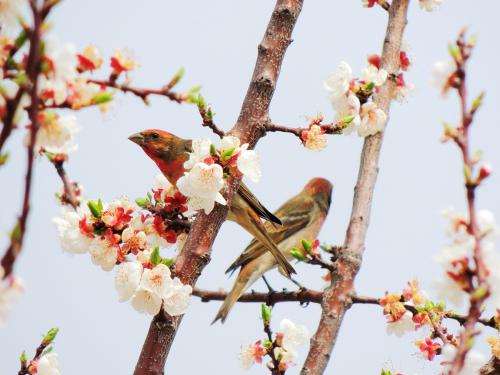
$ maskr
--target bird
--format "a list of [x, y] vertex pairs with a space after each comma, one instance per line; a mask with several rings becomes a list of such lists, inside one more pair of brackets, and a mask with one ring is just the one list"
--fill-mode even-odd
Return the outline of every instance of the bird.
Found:
[[[227, 219], [236, 222], [241, 226], [263, 245], [263, 249], [268, 250], [275, 258], [283, 275], [290, 278], [292, 273], [297, 273], [269, 236], [266, 229], [260, 218], [267, 220], [271, 227], [282, 224], [280, 219], [269, 211], [253, 194], [244, 183], [240, 183], [228, 212]], [[155, 162], [163, 174], [172, 185], [176, 185], [179, 178], [183, 176], [186, 171], [184, 164], [189, 158], [189, 154], [192, 150], [192, 140], [187, 140], [161, 129], [149, 129], [131, 135], [128, 139], [141, 147], [146, 154]]]
[[[265, 226], [271, 238], [277, 245], [286, 258], [292, 260], [291, 249], [301, 246], [302, 240], [315, 241], [326, 218], [331, 204], [331, 197], [333, 186], [331, 182], [326, 179], [318, 177], [310, 180], [299, 194], [285, 202], [274, 214], [281, 218], [283, 225], [275, 228], [266, 221]], [[253, 239], [239, 257], [231, 264], [225, 273], [231, 273], [240, 268], [239, 273], [230, 291], [227, 295], [212, 324], [219, 320], [224, 323], [233, 305], [246, 290], [258, 279], [268, 271], [276, 267], [276, 261], [264, 248], [261, 243]]]

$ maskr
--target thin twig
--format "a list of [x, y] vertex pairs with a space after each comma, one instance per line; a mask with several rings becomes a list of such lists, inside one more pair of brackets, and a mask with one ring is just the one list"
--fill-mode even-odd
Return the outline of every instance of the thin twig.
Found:
[[64, 168], [64, 160], [57, 160], [53, 162], [54, 166], [63, 184], [63, 197], [64, 201], [68, 203], [75, 209], [80, 205], [80, 201], [77, 196], [75, 189], [75, 185], [69, 179]]
[[[311, 344], [309, 352], [301, 372], [302, 375], [320, 375], [325, 371], [341, 325], [344, 315], [351, 305], [350, 295], [354, 293], [354, 280], [360, 268], [365, 239], [369, 223], [372, 199], [377, 177], [378, 163], [383, 137], [383, 132], [365, 138], [353, 202], [353, 208], [343, 248], [338, 259], [335, 263], [336, 269], [332, 275], [332, 283], [324, 292], [322, 302], [322, 315], [317, 329], [311, 340]], [[388, 24], [381, 57], [381, 67], [390, 73], [396, 73], [401, 65], [399, 56], [404, 31], [409, 0], [394, 0], [390, 6]], [[388, 80], [374, 97], [375, 105], [389, 115], [390, 103], [394, 88], [394, 82]]]
[[5, 271], [4, 278], [7, 278], [12, 273], [14, 264], [21, 250], [26, 230], [26, 225], [30, 209], [30, 199], [33, 171], [34, 167], [33, 165], [35, 153], [34, 150], [36, 142], [36, 138], [39, 127], [38, 120], [38, 95], [37, 91], [38, 85], [38, 78], [40, 66], [40, 47], [41, 27], [43, 20], [36, 4], [36, 0], [31, 0], [30, 4], [32, 11], [34, 20], [33, 33], [31, 34], [30, 47], [28, 58], [27, 75], [31, 84], [30, 91], [31, 104], [28, 113], [31, 122], [29, 144], [27, 148], [27, 166], [23, 199], [21, 214], [11, 236], [11, 241], [4, 255], [1, 260], [1, 265]]
[[[264, 128], [268, 132], [280, 132], [289, 133], [301, 138], [304, 131], [308, 131], [310, 129], [306, 128], [296, 127], [292, 127], [274, 124], [268, 123], [270, 124], [265, 124]], [[341, 121], [337, 123], [323, 124], [318, 124], [325, 133], [326, 134], [342, 134], [342, 130], [346, 127]]]

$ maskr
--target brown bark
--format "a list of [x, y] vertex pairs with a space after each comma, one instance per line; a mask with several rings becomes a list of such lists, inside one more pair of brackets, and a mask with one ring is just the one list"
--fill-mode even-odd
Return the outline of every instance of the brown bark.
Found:
[[[309, 352], [301, 372], [302, 375], [322, 374], [326, 368], [344, 316], [352, 303], [350, 296], [354, 293], [353, 282], [360, 268], [364, 249], [364, 244], [370, 216], [372, 198], [378, 172], [378, 162], [384, 133], [379, 133], [365, 139], [361, 157], [359, 172], [353, 200], [353, 207], [343, 249], [336, 265], [331, 284], [324, 292], [322, 303], [322, 313], [319, 325], [312, 339]], [[387, 29], [383, 47], [381, 66], [391, 74], [398, 71], [400, 62], [399, 55], [406, 18], [409, 0], [394, 0], [389, 10], [389, 16]], [[375, 98], [375, 102], [388, 116], [394, 83], [389, 79]]]
[[[269, 107], [276, 85], [285, 52], [291, 41], [291, 35], [302, 7], [303, 0], [278, 0], [274, 9], [262, 41], [259, 46], [257, 59], [253, 75], [237, 121], [230, 133], [239, 137], [242, 143], [249, 143], [252, 147], [264, 133], [264, 126], [269, 120]], [[217, 205], [210, 215], [199, 214], [191, 229], [187, 240], [176, 261], [176, 274], [183, 282], [194, 286], [203, 269], [209, 261], [213, 242], [227, 213], [227, 206]], [[134, 375], [142, 375], [163, 374], [166, 360], [180, 323], [183, 316], [171, 318], [162, 312], [153, 319], [135, 370]], [[231, 180], [226, 196], [229, 205], [239, 184], [239, 180]]]
[[479, 374], [482, 375], [500, 375], [500, 361], [497, 357], [493, 356], [492, 357], [480, 370]]

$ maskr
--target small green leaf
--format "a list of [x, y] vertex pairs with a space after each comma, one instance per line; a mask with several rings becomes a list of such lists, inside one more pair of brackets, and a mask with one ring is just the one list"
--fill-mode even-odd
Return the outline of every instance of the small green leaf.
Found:
[[26, 30], [22, 30], [18, 36], [15, 41], [15, 45], [18, 49], [23, 46], [26, 41], [27, 41], [29, 36]]
[[51, 344], [56, 337], [59, 330], [58, 328], [51, 328], [44, 337], [42, 341], [43, 345], [47, 345]]
[[261, 316], [264, 322], [264, 323], [268, 324], [270, 322], [271, 316], [271, 308], [265, 304], [262, 304], [261, 307]]
[[169, 83], [169, 85], [171, 88], [175, 86], [182, 78], [185, 72], [185, 70], [182, 66], [176, 73]]
[[471, 110], [472, 112], [476, 112], [479, 108], [482, 105], [485, 94], [485, 92], [481, 92], [473, 101]]
[[211, 122], [212, 121], [215, 114], [213, 112], [210, 106], [207, 110], [206, 117], [207, 120]]
[[370, 82], [366, 84], [365, 84], [363, 88], [363, 90], [368, 92], [372, 92], [375, 86], [375, 83], [374, 82]]
[[489, 290], [487, 286], [488, 285], [481, 285], [477, 287], [472, 294], [471, 299], [478, 300], [482, 299], [483, 298], [488, 295]]
[[272, 343], [269, 339], [265, 339], [263, 342], [263, 347], [267, 349], [273, 348], [272, 347]]
[[150, 263], [154, 266], [155, 266], [162, 262], [162, 259], [160, 255], [160, 250], [159, 246], [156, 246], [152, 252], [150, 256]]
[[228, 149], [223, 152], [221, 156], [223, 160], [226, 160], [230, 158], [233, 154], [236, 149], [237, 148], [233, 148], [235, 147]]
[[215, 146], [212, 143], [210, 146], [210, 152], [211, 156], [215, 156], [217, 155], [217, 151]]
[[13, 229], [10, 234], [10, 237], [12, 242], [19, 242], [21, 239], [21, 227], [19, 221], [18, 221]]
[[6, 153], [1, 154], [0, 152], [0, 166], [4, 165], [7, 161], [9, 157], [9, 155], [10, 154]]
[[25, 351], [24, 350], [21, 354], [20, 359], [21, 364], [26, 364], [28, 359], [27, 360], [27, 355]]
[[20, 86], [25, 86], [29, 81], [28, 75], [24, 72], [20, 72], [14, 77], [13, 81], [19, 85]]
[[311, 243], [308, 241], [304, 239], [303, 240], [302, 238], [301, 243], [305, 251], [308, 253], [312, 250], [313, 247]]
[[459, 48], [454, 44], [449, 44], [448, 49], [449, 47], [449, 52], [453, 59], [457, 61], [460, 61], [461, 59], [461, 54]]
[[301, 261], [306, 261], [307, 259], [304, 255], [302, 251], [296, 248], [292, 248], [290, 251], [290, 253], [296, 260]]
[[141, 197], [140, 198], [136, 198], [136, 200], [135, 201], [138, 206], [144, 209], [146, 209], [147, 205], [148, 205], [149, 201], [147, 198]]
[[160, 262], [168, 267], [172, 266], [174, 263], [174, 259], [172, 258], [163, 258]]
[[41, 357], [42, 357], [47, 354], [53, 351], [53, 347], [51, 346], [48, 347], [42, 352]]
[[348, 125], [354, 120], [356, 116], [354, 115], [350, 115], [352, 116], [347, 116], [343, 118], [342, 117], [342, 122], [344, 125]]
[[381, 375], [392, 375], [392, 372], [389, 370], [382, 369], [381, 371]]
[[472, 181], [472, 173], [470, 167], [466, 165], [464, 165], [463, 169], [464, 173], [464, 177], [467, 183], [468, 182]]
[[205, 110], [207, 104], [204, 98], [201, 94], [198, 94], [196, 102], [197, 105], [199, 110]]
[[113, 92], [103, 91], [105, 92], [101, 92], [95, 95], [92, 100], [94, 104], [102, 104], [107, 103], [113, 100]]
[[88, 206], [92, 214], [95, 218], [100, 218], [102, 214], [103, 207], [101, 199], [100, 198], [97, 202], [95, 201], [90, 201], [88, 202]]

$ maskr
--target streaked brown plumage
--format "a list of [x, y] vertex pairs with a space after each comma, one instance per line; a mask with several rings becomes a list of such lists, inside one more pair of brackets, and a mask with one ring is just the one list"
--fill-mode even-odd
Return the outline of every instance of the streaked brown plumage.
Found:
[[[300, 247], [301, 240], [314, 241], [317, 237], [328, 213], [331, 201], [331, 194], [333, 186], [328, 180], [321, 178], [311, 179], [300, 193], [283, 204], [274, 214], [282, 220], [283, 225], [278, 227], [268, 222], [264, 225], [271, 238], [288, 260], [294, 259], [290, 254], [290, 250], [295, 247]], [[238, 299], [254, 282], [268, 271], [276, 266], [276, 261], [259, 242], [253, 239], [247, 247], [226, 272], [232, 272], [241, 267], [237, 279], [216, 316], [214, 322], [218, 320], [225, 321], [231, 308]]]
[[[295, 271], [288, 261], [267, 233], [267, 227], [261, 222], [260, 218], [264, 218], [269, 223], [269, 227], [273, 227], [277, 224], [281, 225], [280, 219], [267, 210], [262, 204], [251, 192], [244, 183], [241, 183], [227, 215], [227, 219], [234, 221], [244, 228], [264, 246], [263, 249], [268, 250], [276, 259], [283, 274], [288, 277]], [[185, 174], [184, 162], [188, 160], [192, 147], [192, 141], [183, 139], [163, 130], [155, 129], [150, 129], [131, 135], [129, 139], [140, 146], [149, 157], [154, 161], [170, 183], [175, 185], [178, 179]]]

